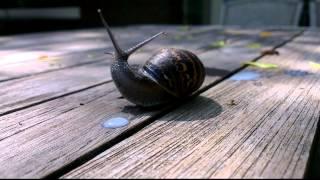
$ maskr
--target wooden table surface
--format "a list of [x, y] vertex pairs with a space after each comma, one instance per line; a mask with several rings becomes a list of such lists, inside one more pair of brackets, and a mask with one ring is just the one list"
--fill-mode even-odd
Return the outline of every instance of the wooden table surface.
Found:
[[[262, 178], [301, 178], [306, 176], [317, 137], [317, 129], [320, 113], [320, 64], [320, 30], [314, 29], [282, 27], [256, 28], [247, 28], [212, 26], [193, 26], [143, 25], [112, 28], [122, 47], [128, 47], [160, 31], [168, 32], [167, 36], [156, 40], [133, 55], [129, 62], [141, 65], [154, 53], [162, 47], [173, 47], [191, 50], [200, 57], [206, 68], [207, 75], [198, 97], [179, 103], [156, 109], [146, 109], [138, 107], [122, 98], [111, 79], [110, 72], [111, 57], [103, 53], [113, 49], [104, 29], [100, 28], [0, 37], [0, 177], [5, 178], [41, 178], [45, 177], [66, 178]], [[103, 127], [102, 123], [109, 118], [118, 116], [129, 118], [129, 124], [124, 127], [112, 129]], [[276, 64], [276, 68], [261, 68], [243, 64], [251, 61]], [[239, 80], [244, 73], [257, 75], [256, 79]], [[264, 50], [275, 50], [280, 54], [266, 54]]]

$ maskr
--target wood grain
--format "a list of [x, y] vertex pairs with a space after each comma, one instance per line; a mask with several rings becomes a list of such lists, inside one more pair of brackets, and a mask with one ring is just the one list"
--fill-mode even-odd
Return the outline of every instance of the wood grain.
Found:
[[[111, 57], [109, 57], [109, 61], [90, 64], [83, 66], [68, 68], [18, 79], [0, 83], [0, 115], [7, 114], [23, 108], [43, 102], [68, 94], [73, 93], [104, 82], [108, 82], [111, 80], [109, 71], [110, 67]], [[200, 33], [197, 37], [202, 40], [202, 44], [197, 43], [199, 56], [207, 68], [208, 74], [205, 85], [213, 81], [218, 76], [220, 77], [225, 75], [231, 69], [241, 66], [242, 63], [258, 56], [261, 50], [244, 48], [247, 44], [257, 41], [257, 35], [259, 31], [245, 31], [248, 35], [237, 37], [239, 40], [225, 47], [221, 51], [216, 49], [212, 51], [200, 49], [207, 43], [210, 43], [217, 38], [222, 38], [211, 33], [210, 29], [207, 33]], [[275, 36], [269, 40], [260, 41], [263, 47], [269, 47], [280, 43], [294, 35], [296, 31], [284, 33], [280, 31], [278, 36], [274, 31]], [[145, 52], [137, 53], [129, 60], [131, 64], [136, 63], [141, 64], [149, 58], [153, 52], [147, 51]], [[174, 47], [178, 47], [192, 50], [191, 45], [194, 49], [195, 40], [180, 40], [179, 44], [174, 44]], [[149, 45], [156, 48], [160, 46], [161, 42], [162, 41]], [[234, 51], [238, 55], [232, 55]], [[213, 80], [209, 80], [211, 76], [213, 76]], [[243, 37], [247, 38], [242, 42]], [[219, 74], [214, 74], [217, 72], [222, 72]], [[216, 71], [220, 69], [221, 71]]]
[[13, 111], [19, 110], [19, 109], [43, 102], [68, 94], [82, 90], [95, 85], [111, 81], [110, 74], [108, 75], [106, 72], [107, 63], [97, 63], [70, 69], [66, 70], [57, 71], [45, 74], [10, 81], [1, 83], [0, 94], [0, 114], [7, 114]]
[[[2, 50], [27, 49], [37, 48], [43, 46], [55, 44], [62, 44], [77, 41], [85, 40], [108, 39], [106, 33], [105, 29], [104, 29], [101, 24], [101, 28], [96, 28], [76, 30], [56, 31], [40, 33], [22, 34], [23, 35], [4, 36], [0, 37], [0, 43]], [[179, 31], [179, 27], [175, 26], [160, 25], [156, 26], [138, 25], [139, 26], [115, 27], [111, 27], [112, 30], [117, 38], [124, 38], [126, 39], [136, 35], [143, 37], [143, 33], [150, 33], [150, 35], [156, 33], [161, 29], [165, 29], [169, 32], [175, 32]], [[200, 27], [196, 29], [200, 29], [204, 27]], [[144, 29], [149, 31], [143, 31]]]
[[[15, 37], [7, 37], [12, 41], [1, 43], [0, 46], [0, 54], [2, 58], [0, 62], [1, 67], [0, 74], [0, 81], [4, 81], [18, 78], [37, 73], [45, 72], [54, 70], [102, 61], [108, 58], [104, 53], [113, 49], [104, 29], [92, 29], [94, 30], [47, 33], [23, 36], [19, 38]], [[133, 29], [123, 28], [124, 29], [115, 28], [115, 33], [117, 38], [122, 46], [127, 47], [132, 45], [145, 38], [154, 34], [159, 30], [155, 28], [153, 29], [148, 28], [148, 32], [144, 32], [142, 27]], [[168, 26], [165, 30], [171, 33], [177, 32], [177, 28]]]
[[[111, 57], [108, 57], [106, 62], [100, 62], [87, 64], [86, 66], [78, 66], [71, 68], [54, 71], [43, 74], [40, 74], [5, 82], [0, 83], [1, 88], [0, 103], [0, 114], [5, 114], [17, 109], [19, 109], [51, 99], [56, 98], [62, 95], [74, 92], [105, 82], [109, 82], [111, 79], [109, 69], [110, 69]], [[135, 54], [129, 61], [133, 63], [139, 63], [138, 59], [143, 59], [147, 60], [151, 55], [153, 52], [144, 52]], [[15, 71], [19, 73], [31, 73], [27, 70], [33, 69], [35, 67], [27, 68], [23, 68], [23, 72], [20, 67], [17, 69], [11, 66], [10, 71]], [[72, 57], [78, 57], [80, 60], [84, 53], [79, 55], [72, 55]], [[189, 42], [185, 42], [183, 46], [188, 47]], [[2, 72], [5, 76], [7, 74], [0, 70], [0, 75]], [[71, 65], [75, 60], [71, 58]], [[67, 65], [70, 65], [67, 60]], [[104, 55], [103, 58], [107, 58]], [[26, 67], [26, 64], [22, 65]]]
[[[64, 76], [64, 70], [29, 77], [30, 81], [26, 84], [21, 80], [20, 87], [29, 87], [33, 90], [33, 86], [36, 82], [41, 88], [40, 84], [46, 84], [46, 79], [52, 76], [53, 80], [47, 83], [58, 89], [51, 94], [49, 90], [42, 93], [43, 90], [34, 91], [30, 90], [29, 95], [32, 91], [37, 93], [34, 99], [33, 96], [22, 102], [13, 103], [10, 107], [20, 107], [23, 102], [31, 103], [29, 102], [39, 103], [26, 108], [22, 108], [16, 111], [0, 117], [0, 121], [9, 122], [1, 126], [1, 135], [0, 146], [3, 150], [1, 151], [0, 162], [5, 165], [0, 168], [0, 173], [5, 177], [43, 177], [56, 171], [77, 160], [89, 155], [96, 150], [109, 143], [120, 135], [129, 131], [164, 112], [161, 110], [151, 110], [147, 111], [136, 107], [129, 103], [124, 99], [119, 99], [120, 95], [116, 90], [112, 83], [108, 83], [93, 87], [103, 80], [106, 76], [102, 78], [97, 77], [102, 74], [89, 72], [98, 72], [105, 67], [102, 63], [78, 67], [68, 69], [68, 73]], [[131, 121], [128, 127], [113, 130], [102, 128], [101, 124], [105, 118], [121, 115], [126, 117]], [[260, 51], [256, 50], [250, 51], [251, 56], [241, 56], [240, 53], [249, 53], [242, 48], [238, 52], [238, 56], [230, 56], [230, 62], [227, 67], [239, 67], [241, 62], [238, 57], [248, 57], [253, 58], [258, 57]], [[219, 58], [226, 52], [219, 50], [220, 53], [207, 54], [203, 60], [211, 66], [219, 69], [219, 65], [214, 66], [214, 62], [219, 62]], [[280, 38], [275, 38], [266, 45], [269, 46], [276, 45], [291, 37], [296, 31], [281, 34], [284, 39]], [[208, 84], [220, 79], [234, 69], [230, 68], [224, 75], [211, 75], [207, 77], [212, 81], [207, 80]], [[81, 71], [90, 74], [88, 78], [82, 79]], [[246, 40], [247, 44], [256, 41], [256, 33], [250, 42]], [[6, 92], [14, 92], [15, 87], [10, 90], [9, 88]], [[218, 59], [209, 63], [213, 56]], [[71, 82], [80, 77], [81, 81]], [[231, 44], [228, 48], [235, 50]], [[92, 87], [85, 90], [83, 84], [87, 87]], [[44, 79], [34, 81], [34, 78]], [[236, 65], [231, 66], [233, 60]], [[0, 84], [9, 83], [14, 81], [9, 81]], [[82, 101], [84, 105], [77, 104]], [[209, 106], [209, 108], [215, 108], [215, 106]], [[30, 97], [24, 95], [22, 98]], [[99, 69], [95, 70], [97, 65]]]
[[[94, 29], [92, 30], [86, 30], [66, 32], [61, 32], [27, 35], [20, 37], [8, 37], [11, 41], [0, 43], [2, 60], [0, 62], [1, 67], [0, 74], [0, 81], [6, 81], [36, 74], [77, 66], [84, 65], [106, 60], [110, 58], [110, 56], [105, 55], [104, 52], [113, 50], [110, 42], [107, 37], [104, 29]], [[115, 28], [115, 34], [120, 43], [124, 47], [129, 47], [141, 40], [156, 33], [160, 29], [169, 33], [167, 38], [158, 39], [154, 45], [145, 47], [141, 52], [149, 52], [161, 47], [168, 45], [179, 48], [183, 47], [193, 51], [198, 48], [200, 53], [203, 51], [207, 51], [211, 44], [218, 40], [228, 39], [231, 43], [240, 38], [244, 39], [249, 36], [252, 37], [258, 35], [261, 29], [253, 30], [238, 30], [234, 28], [228, 31], [224, 31], [220, 26], [201, 26], [194, 29], [192, 28], [186, 31], [181, 31], [183, 26], [138, 26], [131, 28], [122, 28], [124, 29]], [[283, 38], [277, 31], [271, 38], [264, 38], [262, 42], [267, 42], [277, 37]], [[199, 41], [202, 43], [199, 48]], [[256, 39], [260, 42], [259, 38]], [[216, 39], [213, 38], [213, 34]]]
[[259, 70], [251, 68], [244, 69], [259, 72], [263, 76], [255, 81], [236, 81], [229, 79], [206, 91], [198, 98], [184, 105], [152, 123], [137, 133], [102, 153], [95, 158], [61, 178], [303, 178], [309, 156], [310, 149], [316, 130], [320, 115], [320, 99], [319, 90], [320, 76], [319, 71], [308, 66], [310, 59], [319, 63], [320, 59], [319, 51], [320, 33], [309, 31], [279, 50], [280, 56], [263, 57], [259, 62], [270, 63], [275, 63], [280, 66], [281, 70]]
[[[88, 30], [88, 32], [75, 32], [70, 40], [61, 42], [56, 40], [48, 45], [35, 45], [22, 49], [16, 48], [8, 50], [0, 50], [0, 54], [3, 58], [0, 62], [1, 67], [0, 74], [0, 82], [21, 78], [28, 76], [72, 67], [81, 66], [98, 62], [111, 60], [111, 56], [103, 53], [106, 52], [112, 52], [113, 48], [110, 41], [106, 39], [106, 35], [105, 30], [101, 30], [92, 32]], [[209, 38], [212, 42], [216, 36], [217, 38], [217, 32], [221, 31], [221, 28], [212, 26], [208, 27], [200, 27], [194, 30], [183, 32], [178, 31], [180, 27], [174, 27], [168, 26], [164, 31], [168, 32], [168, 38], [159, 38], [154, 44], [154, 46], [148, 46], [140, 51], [139, 53], [148, 53], [149, 57], [156, 50], [169, 44], [173, 47], [182, 47], [191, 49], [199, 46], [199, 44], [195, 43], [196, 40], [204, 42]], [[122, 31], [116, 36], [123, 48], [127, 48], [132, 46], [144, 39], [154, 34], [160, 30], [156, 27], [151, 28], [149, 27], [139, 26], [136, 28], [130, 28], [126, 31]], [[182, 38], [191, 36], [192, 34], [193, 40], [176, 40], [175, 37], [178, 36]], [[37, 38], [27, 40], [29, 41], [36, 42], [41, 41], [40, 37], [35, 37]], [[43, 38], [47, 41], [52, 40], [52, 38]], [[134, 32], [128, 32], [132, 29], [134, 29]], [[89, 36], [91, 38], [83, 38], [83, 37]], [[218, 34], [220, 36], [224, 35]], [[119, 30], [114, 33], [117, 33]], [[68, 36], [69, 34], [64, 35]]]

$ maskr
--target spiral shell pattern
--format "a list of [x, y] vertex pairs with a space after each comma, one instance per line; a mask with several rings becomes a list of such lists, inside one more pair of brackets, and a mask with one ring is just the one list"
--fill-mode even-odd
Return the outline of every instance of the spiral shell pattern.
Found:
[[143, 74], [145, 75], [158, 84], [168, 92], [178, 98], [185, 97], [190, 95], [194, 92], [201, 87], [205, 77], [205, 69], [202, 63], [196, 55], [189, 51], [180, 49], [170, 48], [164, 48], [150, 58], [143, 67]]

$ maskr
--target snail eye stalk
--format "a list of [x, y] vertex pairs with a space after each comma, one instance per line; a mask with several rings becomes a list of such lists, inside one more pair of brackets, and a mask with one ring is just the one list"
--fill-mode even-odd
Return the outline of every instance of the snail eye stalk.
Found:
[[120, 47], [115, 39], [113, 34], [110, 29], [110, 28], [102, 14], [102, 13], [101, 9], [98, 9], [97, 11], [99, 14], [101, 21], [105, 28], [110, 38], [115, 49], [115, 56], [118, 57], [123, 57], [127, 55]]

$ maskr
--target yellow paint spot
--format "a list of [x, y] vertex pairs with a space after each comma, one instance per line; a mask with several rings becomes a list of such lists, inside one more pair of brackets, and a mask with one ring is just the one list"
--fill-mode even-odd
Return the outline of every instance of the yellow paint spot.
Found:
[[272, 32], [265, 31], [261, 31], [263, 32], [260, 32], [259, 36], [260, 34], [260, 37], [266, 38], [272, 36]]
[[252, 43], [246, 46], [249, 48], [254, 49], [258, 49], [262, 47], [262, 45], [258, 43]]
[[239, 35], [244, 34], [240, 31], [234, 30], [225, 30], [224, 33], [227, 34], [235, 35]]
[[42, 55], [38, 57], [38, 60], [43, 61], [55, 61], [60, 59], [57, 57], [50, 57], [46, 55]]
[[48, 58], [48, 56], [46, 55], [42, 55], [41, 57], [40, 55], [38, 59], [41, 60], [47, 60]]
[[217, 41], [210, 44], [210, 47], [213, 48], [222, 48], [226, 45], [225, 41], [221, 40], [219, 41]]
[[244, 64], [260, 68], [265, 69], [273, 69], [278, 68], [278, 65], [269, 63], [254, 62], [245, 62]]
[[320, 63], [312, 62], [314, 61], [309, 61], [309, 64], [312, 68], [316, 69], [320, 69]]

